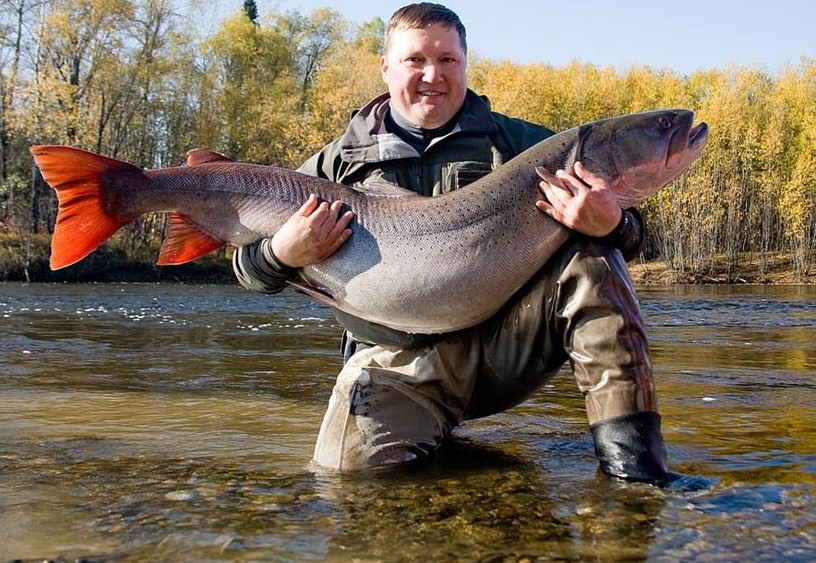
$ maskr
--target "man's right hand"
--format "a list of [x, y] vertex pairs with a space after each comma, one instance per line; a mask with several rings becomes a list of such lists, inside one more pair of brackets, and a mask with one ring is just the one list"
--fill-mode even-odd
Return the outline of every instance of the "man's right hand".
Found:
[[342, 201], [326, 202], [319, 203], [316, 195], [311, 195], [295, 214], [290, 217], [271, 239], [271, 249], [277, 259], [284, 265], [295, 268], [302, 267], [320, 262], [328, 258], [351, 236], [352, 232], [348, 226], [353, 217], [353, 212], [347, 211], [341, 215]]

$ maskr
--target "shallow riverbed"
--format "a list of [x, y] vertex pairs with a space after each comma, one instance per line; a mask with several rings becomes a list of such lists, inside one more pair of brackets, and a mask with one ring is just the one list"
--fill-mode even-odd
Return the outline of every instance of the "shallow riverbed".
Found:
[[711, 487], [693, 494], [614, 482], [598, 473], [579, 392], [567, 371], [523, 406], [461, 427], [442, 458], [422, 470], [340, 477], [317, 474], [308, 467], [313, 444], [339, 363], [339, 328], [329, 312], [293, 293], [267, 298], [233, 286], [0, 284], [0, 560], [65, 557], [95, 560], [447, 561], [586, 560], [697, 560], [810, 561], [816, 553], [816, 287], [642, 287], [640, 292], [652, 342], [664, 427], [672, 470], [705, 478]]

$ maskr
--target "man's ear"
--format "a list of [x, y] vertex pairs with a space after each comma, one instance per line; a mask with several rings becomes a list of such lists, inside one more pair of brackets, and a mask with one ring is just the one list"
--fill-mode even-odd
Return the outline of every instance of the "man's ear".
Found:
[[388, 68], [388, 64], [387, 60], [385, 56], [382, 56], [380, 62], [380, 66], [382, 78], [385, 83], [387, 83], [387, 80], [386, 76]]

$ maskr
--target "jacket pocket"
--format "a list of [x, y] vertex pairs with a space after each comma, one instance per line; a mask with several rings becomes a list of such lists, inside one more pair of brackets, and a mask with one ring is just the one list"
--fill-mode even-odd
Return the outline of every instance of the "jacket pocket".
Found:
[[449, 192], [466, 186], [481, 178], [491, 172], [494, 169], [491, 163], [476, 161], [464, 161], [451, 163], [445, 166], [446, 169], [443, 175], [442, 193]]

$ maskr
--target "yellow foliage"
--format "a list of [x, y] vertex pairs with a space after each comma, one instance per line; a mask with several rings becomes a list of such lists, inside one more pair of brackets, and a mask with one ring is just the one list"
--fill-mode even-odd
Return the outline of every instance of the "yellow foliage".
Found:
[[343, 133], [354, 110], [385, 90], [379, 67], [380, 56], [372, 52], [365, 44], [357, 46], [349, 44], [339, 48], [330, 56], [317, 76], [311, 88], [307, 110], [302, 120], [294, 122], [289, 133], [290, 138], [298, 140], [287, 155], [287, 161], [293, 166], [298, 166], [312, 154], [336, 137]]
[[[296, 167], [320, 147], [342, 133], [353, 110], [384, 90], [376, 51], [383, 22], [373, 21], [356, 40], [347, 35], [348, 25], [332, 10], [318, 10], [309, 18], [294, 14], [267, 17], [265, 25], [253, 25], [242, 11], [224, 22], [213, 36], [204, 38], [184, 37], [173, 23], [155, 29], [165, 43], [147, 49], [147, 16], [157, 3], [152, 0], [56, 0], [46, 3], [38, 63], [21, 69], [12, 105], [2, 115], [14, 139], [77, 145], [136, 159], [143, 164], [176, 164], [190, 146], [206, 146], [241, 160]], [[715, 255], [736, 261], [740, 252], [787, 250], [804, 273], [816, 240], [816, 61], [804, 58], [798, 67], [773, 73], [749, 67], [702, 71], [683, 76], [666, 69], [635, 67], [619, 70], [576, 61], [558, 68], [544, 63], [523, 64], [472, 57], [468, 69], [469, 86], [490, 98], [494, 110], [560, 130], [603, 117], [662, 108], [689, 108], [710, 125], [710, 141], [702, 157], [684, 176], [643, 205], [649, 226], [651, 252], [684, 269], [704, 270]], [[9, 162], [17, 171], [31, 165], [28, 153]], [[29, 21], [27, 29], [36, 29], [39, 22]]]
[[211, 65], [208, 80], [212, 93], [202, 93], [201, 99], [213, 104], [201, 120], [202, 136], [210, 137], [211, 147], [220, 149], [232, 158], [252, 162], [280, 164], [287, 145], [284, 133], [298, 112], [293, 60], [285, 38], [272, 28], [260, 27], [252, 23], [243, 11], [224, 22], [220, 29], [205, 45]]

